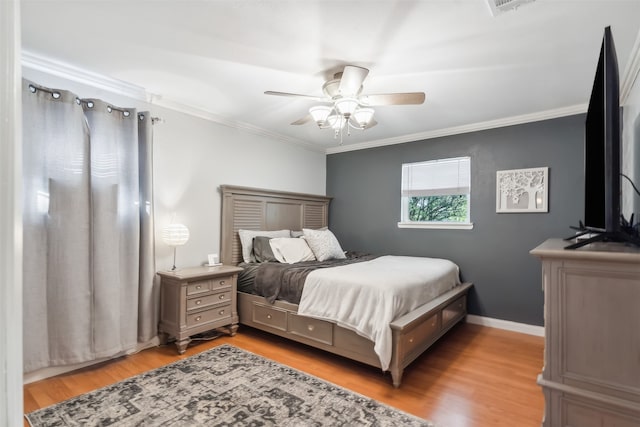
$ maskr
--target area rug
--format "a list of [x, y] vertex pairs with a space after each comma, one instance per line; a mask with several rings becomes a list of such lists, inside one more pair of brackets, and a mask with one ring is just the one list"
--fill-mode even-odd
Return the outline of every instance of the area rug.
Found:
[[223, 345], [202, 353], [100, 389], [24, 415], [32, 426], [286, 426], [425, 426], [434, 427], [431, 423], [325, 381], [230, 345]]

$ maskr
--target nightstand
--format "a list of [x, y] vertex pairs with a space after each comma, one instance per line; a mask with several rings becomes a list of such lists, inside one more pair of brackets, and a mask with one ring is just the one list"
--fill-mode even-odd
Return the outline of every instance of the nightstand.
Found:
[[238, 327], [237, 302], [237, 275], [242, 269], [238, 267], [221, 265], [212, 267], [206, 266], [181, 269], [174, 271], [163, 271], [157, 273], [161, 278], [161, 291], [159, 332], [161, 344], [166, 344], [169, 337], [174, 337], [179, 355], [184, 353], [191, 340], [191, 336], [214, 329], [220, 330], [234, 336]]

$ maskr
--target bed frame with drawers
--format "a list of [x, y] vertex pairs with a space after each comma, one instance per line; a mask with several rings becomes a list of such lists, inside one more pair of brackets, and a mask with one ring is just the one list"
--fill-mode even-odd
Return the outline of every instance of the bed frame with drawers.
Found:
[[[328, 210], [331, 197], [224, 185], [220, 187], [222, 195], [221, 260], [225, 265], [236, 265], [242, 261], [241, 245], [238, 234], [238, 229], [265, 230], [320, 228], [328, 225]], [[297, 315], [297, 305], [282, 301], [271, 304], [263, 297], [238, 291], [238, 311], [240, 323], [380, 368], [380, 361], [373, 349], [374, 343], [350, 330], [340, 327], [335, 323]], [[458, 322], [466, 317], [466, 299], [471, 283], [465, 283], [391, 322], [393, 341], [393, 350], [390, 368], [393, 386], [400, 387], [404, 369]]]

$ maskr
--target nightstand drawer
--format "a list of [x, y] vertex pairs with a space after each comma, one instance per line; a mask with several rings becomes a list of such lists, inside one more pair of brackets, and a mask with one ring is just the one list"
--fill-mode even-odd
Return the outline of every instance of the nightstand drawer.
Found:
[[231, 286], [233, 280], [232, 276], [227, 276], [229, 277], [223, 277], [210, 280], [211, 288], [211, 290], [215, 291], [221, 289], [227, 288]]
[[196, 295], [206, 292], [215, 291], [231, 287], [233, 278], [230, 276], [224, 276], [226, 277], [217, 278], [206, 280], [191, 282], [187, 285], [187, 296]]
[[190, 327], [227, 318], [231, 316], [231, 305], [222, 306], [198, 312], [187, 314], [186, 322], [188, 327]]
[[203, 281], [198, 281], [189, 283], [187, 286], [187, 295], [194, 295], [202, 293], [209, 292], [210, 290], [210, 281], [208, 280], [201, 280]]
[[187, 310], [189, 311], [202, 308], [216, 304], [225, 303], [229, 302], [231, 299], [231, 291], [227, 291], [218, 293], [187, 299]]

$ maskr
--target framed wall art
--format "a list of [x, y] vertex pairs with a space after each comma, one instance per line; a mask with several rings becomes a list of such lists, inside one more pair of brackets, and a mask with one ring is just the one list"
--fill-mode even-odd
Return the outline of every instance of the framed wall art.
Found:
[[522, 213], [524, 212], [543, 213], [548, 212], [548, 167], [520, 169], [497, 171], [496, 182], [496, 213]]

